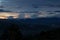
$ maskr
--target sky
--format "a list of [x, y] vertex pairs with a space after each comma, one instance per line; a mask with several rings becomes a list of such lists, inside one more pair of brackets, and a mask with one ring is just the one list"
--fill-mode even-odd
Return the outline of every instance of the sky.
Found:
[[[0, 6], [4, 6], [0, 9], [7, 10], [8, 10], [12, 12], [16, 12], [20, 13], [20, 12], [33, 11], [43, 11], [41, 12], [50, 11], [60, 11], [60, 0], [0, 0]], [[24, 14], [25, 13], [21, 14], [24, 15]], [[31, 12], [30, 15], [32, 15]]]
[[[17, 10], [17, 12], [24, 11], [29, 11], [34, 10], [32, 11], [39, 10], [46, 10], [44, 11], [48, 10], [60, 10], [60, 0], [0, 0], [1, 5], [0, 3], [0, 5], [4, 6], [5, 8], [3, 9], [12, 11], [16, 12]], [[53, 8], [54, 9], [52, 9], [52, 8]]]

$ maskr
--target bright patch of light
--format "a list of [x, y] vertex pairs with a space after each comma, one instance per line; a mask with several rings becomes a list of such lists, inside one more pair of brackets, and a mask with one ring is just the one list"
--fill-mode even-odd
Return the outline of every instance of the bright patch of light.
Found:
[[12, 16], [14, 18], [18, 18], [19, 13], [18, 15], [18, 13], [8, 12], [0, 12], [0, 19], [8, 19], [9, 16]]
[[25, 17], [23, 18], [31, 18], [31, 14], [30, 16], [29, 13], [25, 13]]

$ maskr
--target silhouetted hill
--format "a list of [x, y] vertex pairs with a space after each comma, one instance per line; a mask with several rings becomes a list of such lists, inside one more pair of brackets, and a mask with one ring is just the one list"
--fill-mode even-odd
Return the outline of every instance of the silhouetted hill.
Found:
[[6, 27], [10, 27], [11, 25], [11, 23], [18, 25], [21, 31], [22, 35], [28, 37], [28, 36], [32, 36], [33, 34], [33, 36], [40, 33], [42, 31], [46, 31], [55, 29], [60, 28], [60, 18], [39, 18], [35, 19], [6, 19], [8, 20], [4, 19], [5, 20], [1, 19], [0, 20], [0, 30], [1, 34]]

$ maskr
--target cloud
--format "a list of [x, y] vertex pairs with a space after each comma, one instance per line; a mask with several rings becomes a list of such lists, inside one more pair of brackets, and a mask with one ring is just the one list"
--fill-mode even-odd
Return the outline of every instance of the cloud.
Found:
[[2, 19], [6, 19], [11, 16], [14, 18], [18, 18], [19, 13], [18, 15], [18, 13], [10, 12], [0, 12], [0, 18]]
[[[34, 13], [38, 13], [36, 11], [41, 11], [42, 10], [42, 11], [55, 11], [58, 10], [59, 11], [60, 10], [60, 0], [5, 0], [5, 1], [3, 0], [1, 4], [3, 6], [3, 10], [0, 11], [4, 12], [5, 11], [5, 12], [9, 12], [9, 11], [7, 11], [7, 10], [10, 10], [11, 12], [17, 12], [21, 14], [21, 16], [24, 16], [24, 13], [29, 13], [32, 16]], [[21, 14], [21, 12], [25, 12]], [[46, 15], [46, 13], [44, 13]], [[33, 13], [31, 14], [31, 13]], [[43, 15], [43, 16], [45, 16]], [[6, 10], [6, 11], [5, 10]], [[49, 14], [50, 15], [50, 14]], [[47, 16], [48, 16], [48, 15]], [[52, 16], [52, 15], [51, 16]]]
[[10, 12], [12, 11], [8, 11], [6, 10], [0, 9], [0, 12]]
[[30, 9], [34, 10], [34, 8], [38, 8], [38, 9], [42, 7], [60, 7], [59, 4], [60, 6], [60, 0], [4, 0], [6, 1], [2, 0], [4, 1], [0, 0], [2, 1], [1, 6], [2, 4], [5, 8], [3, 9], [11, 10], [15, 12], [19, 12], [19, 9], [21, 11], [25, 10], [23, 11], [28, 10], [32, 10]]

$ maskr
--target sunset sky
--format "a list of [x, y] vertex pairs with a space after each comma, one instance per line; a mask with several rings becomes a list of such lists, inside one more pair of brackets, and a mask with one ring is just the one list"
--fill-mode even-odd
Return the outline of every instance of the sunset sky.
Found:
[[18, 18], [18, 14], [17, 13], [9, 12], [0, 12], [0, 19], [8, 19], [9, 16], [13, 16], [13, 18]]
[[[10, 14], [10, 13], [7, 14], [7, 13], [1, 13], [0, 16], [2, 15], [2, 16], [6, 16], [6, 15], [8, 16], [8, 15], [11, 15], [12, 16], [13, 15], [17, 16], [16, 14], [13, 14], [16, 13], [20, 15], [21, 14], [21, 12], [26, 12], [26, 11], [30, 11], [31, 12], [31, 11], [38, 11], [39, 12], [42, 11], [42, 13], [44, 13], [43, 15], [40, 14], [40, 17], [52, 16], [52, 15], [43, 12], [51, 11], [50, 12], [53, 12], [53, 11], [60, 11], [60, 0], [0, 0], [0, 9], [6, 10], [5, 11], [7, 10], [12, 12], [15, 12]], [[29, 15], [31, 15], [32, 16], [34, 13], [29, 13], [25, 15], [25, 13], [22, 13], [22, 17], [25, 15], [25, 17], [27, 18], [27, 17], [31, 17]], [[38, 13], [35, 13], [35, 14], [38, 14]], [[53, 15], [55, 15], [56, 13], [54, 14]], [[58, 12], [57, 12], [58, 15]], [[60, 15], [60, 12], [59, 15]], [[0, 11], [0, 12], [2, 12]], [[20, 14], [19, 13], [20, 13]]]

